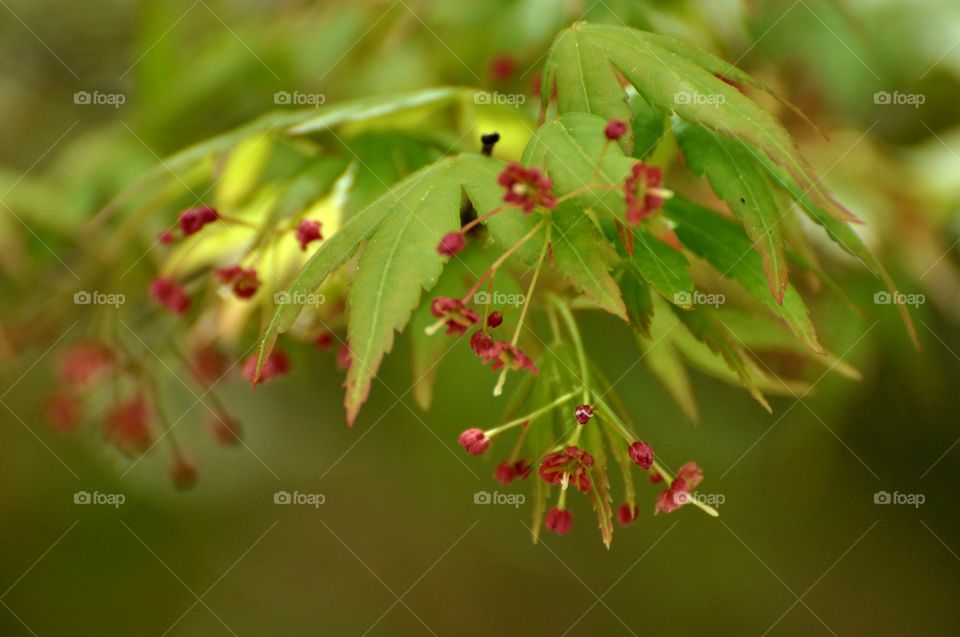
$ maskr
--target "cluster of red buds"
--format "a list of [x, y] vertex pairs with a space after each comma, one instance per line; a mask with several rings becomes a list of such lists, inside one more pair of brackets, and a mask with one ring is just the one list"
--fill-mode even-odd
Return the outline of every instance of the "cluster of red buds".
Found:
[[[171, 460], [169, 473], [172, 483], [179, 489], [190, 488], [197, 480], [197, 467], [180, 445], [174, 430], [180, 419], [170, 422], [160, 408], [156, 389], [158, 382], [150, 368], [118, 342], [112, 345], [94, 341], [82, 341], [70, 345], [56, 360], [57, 386], [47, 400], [46, 415], [51, 426], [65, 434], [77, 433], [88, 425], [108, 443], [126, 457], [133, 459], [154, 451], [162, 440], [169, 444]], [[227, 377], [231, 369], [227, 355], [210, 344], [194, 348], [189, 357], [181, 361], [183, 367], [197, 384], [210, 404], [209, 435], [218, 445], [233, 446], [241, 444], [241, 427], [212, 391], [215, 384]], [[279, 376], [289, 370], [290, 364], [283, 352], [275, 351], [262, 380]]]
[[[163, 244], [171, 244], [180, 239], [190, 237], [198, 233], [210, 224], [219, 221], [225, 224], [248, 225], [244, 222], [224, 215], [211, 206], [201, 206], [185, 210], [179, 213], [176, 229], [168, 229], [159, 234], [158, 241]], [[182, 315], [188, 312], [191, 306], [191, 298], [185, 286], [177, 281], [174, 276], [167, 275], [158, 277], [152, 281], [149, 289], [150, 297], [174, 315]], [[235, 297], [242, 300], [248, 300], [254, 297], [260, 288], [261, 284], [256, 267], [245, 267], [239, 264], [216, 268], [214, 274], [219, 283], [229, 285]], [[292, 230], [294, 237], [304, 251], [313, 243], [323, 239], [321, 222], [317, 220], [303, 219]]]
[[[582, 493], [594, 496], [600, 480], [594, 455], [579, 440], [582, 429], [597, 416], [598, 423], [588, 426], [609, 427], [612, 433], [627, 442], [616, 452], [627, 457], [643, 471], [651, 483], [667, 482], [669, 486], [658, 495], [653, 513], [669, 513], [691, 502], [712, 515], [717, 515], [714, 510], [693, 497], [693, 492], [703, 479], [702, 471], [693, 460], [682, 466], [674, 477], [656, 460], [650, 444], [635, 437], [618, 417], [609, 412], [605, 404], [598, 413], [591, 405], [582, 404], [574, 408], [571, 428], [559, 440], [546, 449], [533, 449], [539, 460], [534, 462], [537, 476], [546, 484], [561, 489], [558, 503], [547, 511], [544, 520], [545, 528], [564, 535], [573, 527], [573, 514], [566, 505], [566, 494], [570, 486]], [[524, 459], [517, 459], [518, 450], [530, 427], [541, 426], [534, 421], [570, 401], [577, 393], [571, 392], [531, 413], [490, 429], [471, 428], [460, 434], [459, 443], [470, 455], [482, 455], [490, 449], [495, 438], [518, 427], [523, 428], [511, 456], [497, 465], [494, 476], [501, 484], [508, 484], [517, 478], [526, 478], [534, 468]], [[631, 524], [638, 518], [639, 509], [629, 488], [627, 501], [618, 506], [615, 517], [623, 527]]]
[[[516, 427], [524, 427], [510, 457], [497, 464], [494, 476], [503, 485], [528, 476], [534, 467], [539, 480], [561, 490], [557, 505], [547, 510], [543, 524], [551, 530], [563, 535], [573, 527], [573, 514], [566, 506], [566, 493], [570, 485], [595, 500], [607, 497], [598, 493], [598, 470], [592, 450], [580, 441], [581, 431], [589, 427], [607, 427], [626, 443], [616, 451], [644, 471], [651, 483], [667, 482], [670, 486], [657, 497], [654, 513], [669, 513], [692, 501], [715, 516], [716, 512], [689, 496], [703, 477], [693, 461], [683, 466], [674, 479], [655, 459], [652, 447], [639, 439], [602, 403], [591, 405], [587, 388], [584, 383], [583, 402], [574, 408], [571, 429], [546, 449], [534, 449], [537, 460], [531, 463], [518, 457], [520, 446], [534, 420], [572, 398], [578, 392], [572, 392], [530, 414], [491, 429], [470, 428], [460, 434], [459, 443], [469, 454], [480, 455], [487, 452], [494, 438]], [[507, 371], [525, 370], [537, 376], [537, 365], [516, 345], [545, 255], [553, 255], [548, 222], [543, 222], [506, 250], [461, 298], [438, 296], [431, 302], [431, 312], [439, 321], [426, 330], [429, 335], [446, 326], [446, 334], [461, 336], [473, 330], [469, 338], [470, 347], [482, 361], [502, 375], [493, 393], [499, 394]], [[466, 248], [468, 234], [480, 223], [498, 214], [517, 208], [525, 215], [538, 210], [545, 216], [565, 200], [587, 191], [623, 189], [625, 214], [622, 219], [615, 219], [620, 230], [632, 239], [632, 231], [622, 229], [638, 225], [661, 208], [672, 193], [662, 187], [663, 176], [660, 168], [637, 161], [619, 184], [591, 184], [558, 197], [552, 191], [553, 181], [538, 168], [509, 163], [499, 176], [498, 182], [504, 189], [503, 204], [464, 223], [460, 230], [443, 235], [436, 249], [439, 254], [453, 258]], [[512, 253], [535, 235], [542, 226], [547, 228], [544, 244], [512, 340], [496, 340], [490, 331], [503, 324], [503, 311], [490, 312], [485, 302], [482, 312], [469, 306], [485, 282], [491, 287], [498, 269]], [[628, 133], [629, 126], [621, 120], [610, 120], [603, 131], [604, 142], [597, 164], [598, 168], [609, 145]], [[616, 519], [624, 526], [635, 522], [639, 512], [631, 485], [627, 490], [627, 501], [617, 506]], [[496, 140], [484, 138], [484, 153], [488, 154]], [[632, 251], [632, 240], [624, 240], [626, 249]], [[589, 436], [590, 444], [598, 444], [595, 436]]]
[[[539, 210], [545, 214], [556, 208], [559, 203], [580, 193], [574, 192], [558, 197], [554, 194], [552, 180], [538, 168], [512, 162], [507, 165], [498, 177], [498, 184], [504, 188], [503, 204], [464, 223], [459, 231], [446, 233], [435, 248], [443, 256], [454, 257], [466, 248], [468, 235], [477, 225], [504, 211], [519, 208], [524, 215]], [[493, 371], [502, 373], [494, 392], [497, 396], [501, 392], [507, 371], [525, 370], [535, 375], [539, 372], [532, 359], [516, 346], [527, 307], [525, 303], [513, 338], [509, 340], [496, 340], [485, 330], [502, 324], [503, 314], [498, 310], [489, 315], [485, 306], [484, 324], [469, 337], [470, 346], [485, 364], [490, 363]], [[463, 335], [481, 321], [480, 312], [468, 306], [486, 281], [491, 286], [498, 270], [510, 255], [540, 231], [539, 225], [505, 251], [461, 298], [438, 296], [431, 301], [431, 312], [440, 321], [426, 330], [429, 335], [445, 325], [447, 334]], [[663, 206], [664, 200], [673, 194], [662, 187], [662, 171], [637, 161], [623, 181], [626, 225], [635, 226]], [[628, 124], [619, 120], [610, 120], [604, 130], [605, 143], [598, 162], [598, 166], [609, 143], [617, 140], [628, 132]], [[547, 234], [541, 255], [553, 255], [548, 225]], [[612, 190], [618, 184], [592, 184], [583, 190], [605, 189]], [[499, 135], [484, 135], [485, 152], [495, 143]], [[530, 300], [542, 263], [542, 256], [525, 301]], [[590, 414], [583, 410], [576, 417], [583, 425], [589, 420]], [[631, 234], [626, 243], [628, 251], [632, 252], [633, 244]]]

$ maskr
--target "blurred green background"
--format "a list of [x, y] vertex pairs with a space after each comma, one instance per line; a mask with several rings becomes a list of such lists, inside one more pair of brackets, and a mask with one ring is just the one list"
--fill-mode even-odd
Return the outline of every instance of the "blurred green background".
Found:
[[[353, 635], [618, 635], [960, 635], [960, 515], [954, 506], [960, 469], [956, 388], [960, 382], [960, 278], [956, 272], [960, 186], [960, 7], [954, 2], [629, 1], [335, 2], [0, 0], [0, 270], [0, 358], [2, 373], [0, 424], [0, 635]], [[474, 505], [476, 491], [526, 492], [524, 483], [503, 487], [492, 480], [493, 458], [466, 458], [455, 442], [464, 427], [492, 425], [500, 414], [465, 347], [454, 349], [441, 366], [432, 411], [421, 413], [410, 398], [406, 343], [391, 353], [357, 427], [344, 427], [339, 375], [329, 354], [293, 351], [295, 374], [252, 393], [239, 379], [225, 383], [220, 395], [244, 421], [248, 451], [195, 444], [201, 480], [189, 493], [173, 492], [161, 457], [148, 457], [129, 470], [95, 440], [60, 436], [42, 421], [42, 397], [54, 380], [49, 364], [60, 342], [20, 342], [13, 328], [47, 277], [69, 277], [54, 255], [70, 249], [69, 232], [164, 155], [273, 110], [276, 91], [323, 93], [327, 102], [451, 83], [531, 94], [537, 65], [557, 30], [578, 19], [628, 24], [690, 39], [774, 84], [828, 132], [831, 143], [788, 118], [806, 154], [845, 203], [867, 220], [866, 234], [903, 289], [928, 297], [914, 313], [923, 351], [914, 351], [893, 310], [870, 303], [879, 286], [868, 273], [838, 258], [827, 269], [860, 309], [825, 291], [810, 304], [824, 343], [864, 373], [859, 384], [828, 374], [803, 400], [776, 398], [769, 416], [737, 388], [694, 374], [701, 421], [692, 426], [641, 364], [628, 329], [597, 316], [584, 336], [644, 432], [671, 466], [695, 457], [707, 476], [702, 489], [725, 497], [717, 520], [690, 509], [641, 520], [616, 532], [611, 550], [604, 550], [584, 502], [574, 503], [575, 532], [530, 544], [529, 506]], [[121, 507], [74, 505], [75, 491], [125, 494]], [[320, 507], [274, 505], [276, 491], [325, 494]], [[921, 107], [876, 104], [877, 91], [925, 95]], [[75, 104], [77, 91], [125, 95], [121, 106]], [[879, 491], [924, 495], [919, 507], [874, 503]], [[183, 426], [186, 443], [206, 436], [194, 423]], [[641, 502], [652, 505], [655, 489], [639, 484]], [[85, 315], [62, 317], [64, 329]]]

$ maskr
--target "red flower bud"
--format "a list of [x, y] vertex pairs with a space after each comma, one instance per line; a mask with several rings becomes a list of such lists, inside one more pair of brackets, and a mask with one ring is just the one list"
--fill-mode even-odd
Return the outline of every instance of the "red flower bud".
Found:
[[437, 252], [442, 255], [447, 256], [452, 256], [460, 252], [465, 246], [465, 237], [459, 232], [450, 232], [443, 236], [437, 247]]
[[644, 219], [653, 214], [655, 210], [661, 208], [664, 204], [662, 184], [662, 172], [660, 168], [648, 166], [642, 162], [637, 162], [632, 168], [625, 180], [625, 201], [627, 206], [626, 219], [628, 224], [635, 227]]
[[170, 476], [174, 486], [178, 490], [187, 490], [193, 487], [197, 480], [197, 469], [195, 465], [181, 454], [177, 453], [174, 457], [170, 469]]
[[324, 350], [328, 349], [333, 343], [333, 335], [329, 332], [324, 332], [319, 334], [314, 338], [313, 342], [315, 346], [319, 349]]
[[594, 414], [593, 410], [588, 404], [581, 404], [575, 408], [575, 418], [580, 425], [584, 425], [587, 424]]
[[660, 512], [669, 513], [691, 502], [691, 494], [703, 479], [702, 472], [696, 463], [692, 461], [682, 466], [677, 473], [677, 477], [673, 480], [668, 488], [659, 494], [655, 509], [655, 514]]
[[471, 335], [469, 344], [475, 353], [482, 358], [485, 358], [494, 349], [495, 345], [494, 341], [491, 336], [482, 330], [478, 330]]
[[623, 526], [627, 526], [633, 523], [638, 518], [639, 508], [635, 505], [631, 508], [629, 504], [625, 503], [619, 506], [617, 512], [618, 521]]
[[255, 269], [251, 268], [245, 269], [238, 265], [219, 269], [215, 272], [222, 283], [233, 283], [233, 292], [238, 298], [245, 299], [251, 298], [258, 290], [260, 283]]
[[490, 440], [485, 435], [484, 431], [478, 428], [472, 428], [464, 431], [459, 437], [458, 442], [470, 455], [481, 455], [487, 450], [490, 444]]
[[506, 485], [512, 482], [517, 476], [516, 466], [508, 461], [502, 461], [497, 467], [494, 474], [495, 479], [502, 484]]
[[81, 342], [71, 346], [57, 361], [57, 369], [58, 375], [63, 383], [69, 385], [83, 385], [93, 381], [110, 371], [113, 366], [113, 352], [102, 344], [94, 342]]
[[250, 356], [245, 362], [242, 374], [244, 378], [254, 386], [282, 375], [288, 372], [290, 368], [290, 361], [286, 354], [278, 350], [273, 350], [266, 359], [261, 369], [259, 379], [255, 379], [257, 361], [258, 357], [256, 354]]
[[505, 188], [504, 201], [519, 207], [526, 213], [530, 213], [537, 205], [548, 209], [556, 208], [557, 198], [551, 194], [552, 181], [536, 168], [526, 168], [517, 162], [511, 162], [501, 173], [498, 177], [498, 183]]
[[209, 429], [212, 436], [216, 441], [222, 445], [227, 446], [237, 445], [241, 439], [241, 429], [239, 424], [234, 420], [225, 414], [216, 414], [209, 422]]
[[302, 220], [298, 225], [295, 233], [297, 241], [300, 243], [302, 250], [306, 250], [308, 245], [312, 242], [323, 239], [321, 228], [321, 222], [313, 220]]
[[550, 484], [561, 484], [566, 474], [569, 483], [585, 494], [593, 487], [589, 472], [595, 463], [593, 456], [585, 450], [580, 449], [575, 446], [569, 446], [565, 450], [549, 454], [541, 464], [538, 472], [542, 480]]
[[604, 132], [607, 139], [613, 141], [618, 139], [624, 135], [627, 131], [627, 124], [621, 120], [613, 119], [608, 122]]
[[192, 370], [199, 381], [205, 384], [211, 384], [219, 381], [228, 370], [229, 366], [229, 361], [226, 355], [225, 355], [211, 344], [196, 348], [191, 354]]
[[71, 432], [76, 430], [82, 420], [80, 399], [74, 394], [59, 390], [47, 403], [45, 412], [48, 420], [53, 427], [62, 432]]
[[189, 236], [201, 230], [207, 224], [220, 219], [216, 209], [206, 206], [186, 210], [180, 213], [179, 218], [179, 226], [183, 236]]
[[449, 297], [438, 296], [432, 300], [430, 310], [433, 316], [444, 319], [447, 327], [446, 333], [462, 335], [466, 332], [468, 328], [479, 321], [479, 316], [475, 311], [465, 306], [462, 300]]
[[643, 441], [636, 441], [627, 448], [630, 456], [633, 461], [644, 469], [648, 469], [652, 466], [654, 459], [654, 454], [651, 446], [647, 443]]
[[494, 311], [488, 316], [487, 321], [487, 326], [491, 328], [495, 328], [503, 323], [503, 317], [502, 313], [498, 311]]
[[501, 54], [493, 58], [490, 63], [490, 74], [495, 80], [502, 81], [506, 81], [515, 73], [517, 65], [515, 58], [506, 54]]
[[148, 450], [151, 445], [151, 438], [148, 426], [149, 415], [146, 402], [143, 397], [138, 395], [124, 403], [113, 407], [107, 415], [105, 423], [107, 440], [113, 444], [121, 451], [130, 456], [140, 455]]
[[178, 284], [173, 279], [166, 277], [159, 277], [151, 283], [149, 291], [152, 298], [161, 304], [170, 312], [177, 315], [181, 315], [189, 310], [191, 303], [191, 299], [187, 294], [185, 288]]
[[349, 346], [349, 342], [347, 342], [339, 349], [337, 356], [337, 363], [340, 368], [345, 371], [351, 367], [352, 359]]
[[573, 518], [572, 514], [569, 510], [553, 507], [546, 513], [545, 523], [546, 527], [560, 535], [566, 534], [571, 529], [573, 522]]

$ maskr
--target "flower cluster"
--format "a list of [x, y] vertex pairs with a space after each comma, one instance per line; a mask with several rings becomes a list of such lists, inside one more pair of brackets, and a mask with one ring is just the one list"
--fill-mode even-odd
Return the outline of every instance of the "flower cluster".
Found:
[[506, 189], [503, 199], [506, 203], [520, 207], [524, 213], [531, 213], [537, 206], [552, 210], [557, 204], [557, 198], [551, 193], [552, 181], [537, 168], [526, 168], [519, 163], [513, 162], [508, 165], [498, 178], [498, 183]]
[[513, 461], [504, 461], [497, 465], [494, 475], [495, 479], [502, 484], [506, 485], [512, 482], [516, 479], [526, 479], [530, 474], [532, 469], [524, 459]]
[[186, 313], [190, 308], [191, 304], [191, 300], [184, 287], [171, 278], [167, 277], [159, 277], [151, 283], [149, 291], [151, 297], [163, 306], [170, 312], [176, 315], [181, 315]]
[[216, 273], [221, 283], [228, 284], [232, 284], [232, 289], [235, 295], [241, 299], [249, 299], [255, 295], [260, 285], [256, 270], [252, 268], [244, 268], [238, 265], [218, 269]]
[[671, 192], [662, 188], [662, 172], [660, 168], [648, 166], [642, 162], [637, 162], [632, 168], [625, 181], [626, 220], [630, 225], [635, 226], [658, 210], [663, 207], [665, 199], [673, 196]]
[[[547, 485], [560, 487], [559, 502], [547, 512], [544, 522], [546, 528], [560, 534], [569, 533], [573, 523], [573, 513], [566, 505], [567, 487], [588, 495], [599, 515], [598, 503], [606, 499], [607, 480], [604, 467], [598, 465], [593, 453], [578, 441], [584, 425], [597, 415], [591, 404], [583, 403], [574, 408], [573, 423], [567, 433], [567, 442], [559, 448], [553, 445], [548, 450], [532, 449], [533, 453], [543, 456], [536, 471], [539, 477]], [[654, 513], [669, 513], [694, 500], [690, 495], [703, 479], [701, 469], [692, 461], [680, 468], [675, 478], [671, 479], [664, 469], [655, 462], [653, 449], [647, 442], [633, 439], [624, 425], [605, 409], [598, 414], [599, 427], [610, 427], [613, 434], [632, 441], [614, 452], [630, 459], [649, 475], [651, 482], [659, 482], [666, 478], [671, 485], [657, 497]], [[498, 464], [494, 473], [495, 479], [502, 484], [508, 484], [518, 478], [526, 478], [533, 469], [524, 459], [515, 460], [520, 444], [526, 437], [530, 427], [547, 425], [534, 424], [535, 420], [573, 398], [578, 392], [570, 392], [531, 413], [494, 428], [485, 430], [478, 428], [467, 429], [459, 436], [459, 443], [470, 455], [481, 455], [487, 452], [495, 438], [518, 426], [523, 430], [511, 458]], [[628, 500], [617, 507], [615, 517], [621, 526], [628, 526], [639, 518], [639, 507], [634, 500], [633, 492], [631, 487], [628, 491]], [[599, 444], [600, 437], [593, 437], [593, 444]], [[596, 453], [607, 453], [601, 448]], [[713, 513], [709, 507], [700, 506]]]
[[659, 494], [656, 505], [655, 513], [663, 512], [668, 514], [691, 501], [691, 493], [703, 480], [702, 471], [696, 463], [692, 461], [682, 466], [678, 471], [676, 478], [670, 482], [670, 487]]
[[[107, 443], [126, 457], [135, 458], [152, 452], [165, 437], [173, 445], [169, 473], [171, 481], [177, 489], [189, 488], [197, 479], [197, 465], [188, 459], [176, 441], [176, 431], [157, 406], [155, 371], [125, 348], [121, 340], [110, 346], [98, 341], [81, 341], [70, 345], [56, 358], [57, 384], [46, 405], [46, 415], [52, 427], [64, 433], [76, 433], [86, 424], [95, 425]], [[230, 416], [212, 392], [214, 385], [225, 377], [230, 370], [226, 356], [211, 344], [198, 345], [183, 362], [188, 374], [201, 386], [213, 405], [213, 414], [209, 423], [209, 432], [212, 439], [220, 445], [238, 445], [241, 440], [240, 424]], [[274, 363], [273, 374], [281, 373]]]
[[472, 428], [464, 431], [460, 436], [458, 440], [459, 444], [471, 455], [481, 455], [489, 448], [490, 442], [484, 431], [478, 428]]
[[446, 334], [464, 335], [467, 329], [478, 322], [479, 316], [474, 310], [467, 308], [462, 300], [443, 296], [434, 298], [430, 307], [432, 316], [443, 319], [447, 327]]
[[324, 239], [323, 238], [321, 230], [322, 225], [320, 221], [312, 220], [301, 220], [298, 225], [295, 232], [296, 239], [300, 244], [302, 250], [306, 250], [310, 243]]
[[549, 454], [541, 464], [538, 472], [540, 477], [549, 484], [556, 485], [568, 480], [581, 492], [587, 493], [593, 485], [590, 476], [590, 470], [595, 464], [594, 457], [586, 451], [575, 446], [570, 446], [562, 451]]

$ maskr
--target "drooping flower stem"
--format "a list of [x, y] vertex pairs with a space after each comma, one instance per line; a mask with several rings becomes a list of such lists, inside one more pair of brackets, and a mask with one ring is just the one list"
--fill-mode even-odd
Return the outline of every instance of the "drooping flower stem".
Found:
[[529, 431], [529, 426], [525, 426], [517, 437], [508, 459], [509, 463], [515, 463], [520, 453]]
[[[519, 339], [522, 329], [541, 270], [550, 245], [552, 230], [552, 224], [548, 224], [545, 239], [529, 286], [527, 292], [515, 330], [511, 340], [511, 345], [515, 347]], [[501, 372], [493, 392], [494, 397], [501, 395], [506, 379], [508, 368], [505, 366]], [[535, 230], [545, 223], [545, 221], [535, 227]]]
[[547, 226], [546, 236], [529, 286], [525, 297], [523, 306], [511, 342], [512, 345], [516, 346], [519, 339], [526, 315], [544, 262], [548, 247], [550, 243], [552, 231], [552, 224]]
[[521, 424], [531, 422], [538, 417], [550, 411], [574, 398], [577, 392], [569, 392], [550, 403], [530, 413], [510, 421], [492, 429], [485, 431], [486, 438], [491, 438], [496, 435]]
[[600, 152], [592, 172], [590, 181], [592, 182], [595, 181], [601, 170], [601, 165], [603, 160], [611, 141], [609, 138], [605, 138]]

